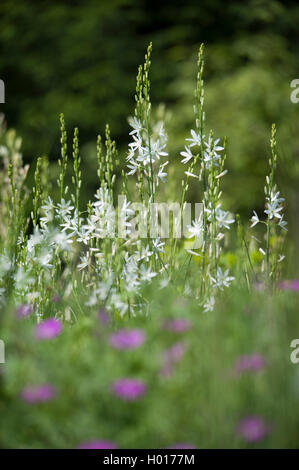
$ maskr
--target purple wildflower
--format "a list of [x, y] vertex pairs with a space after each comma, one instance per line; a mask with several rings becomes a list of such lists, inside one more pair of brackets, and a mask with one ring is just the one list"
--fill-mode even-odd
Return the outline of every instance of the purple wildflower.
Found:
[[265, 359], [262, 355], [258, 354], [254, 354], [250, 355], [244, 355], [239, 357], [236, 362], [234, 368], [235, 372], [239, 375], [244, 372], [256, 372], [265, 367], [266, 363]]
[[38, 403], [42, 403], [47, 402], [55, 398], [56, 394], [57, 394], [55, 388], [48, 384], [42, 384], [44, 385], [32, 386], [26, 386], [21, 390], [20, 395], [21, 398], [24, 402], [32, 404]]
[[23, 304], [19, 306], [16, 311], [16, 315], [20, 318], [23, 318], [29, 316], [31, 313], [32, 315], [33, 310], [32, 306], [28, 304]]
[[270, 427], [265, 423], [264, 419], [259, 417], [253, 416], [249, 416], [242, 420], [238, 425], [236, 429], [236, 434], [240, 436], [244, 440], [248, 442], [257, 442], [263, 439], [270, 431]]
[[60, 296], [56, 293], [54, 294], [53, 294], [52, 298], [52, 302], [57, 303], [59, 303], [61, 300]]
[[139, 347], [144, 343], [145, 339], [145, 335], [143, 331], [139, 329], [130, 329], [132, 330], [121, 329], [115, 333], [111, 334], [109, 340], [110, 345], [116, 349], [135, 349]]
[[114, 442], [110, 441], [100, 440], [93, 440], [95, 441], [90, 441], [80, 444], [78, 448], [81, 449], [115, 449], [118, 447], [117, 446]]
[[174, 363], [179, 361], [182, 357], [183, 356], [185, 351], [185, 347], [184, 343], [180, 342], [178, 342], [163, 352], [163, 366], [160, 372], [162, 376], [167, 377], [171, 375], [173, 371], [173, 367]]
[[126, 378], [120, 379], [114, 382], [113, 383], [111, 388], [114, 395], [126, 401], [133, 401], [146, 393], [147, 386], [143, 381], [135, 379]]
[[256, 291], [260, 291], [261, 292], [265, 290], [265, 284], [261, 282], [255, 282], [254, 284], [254, 288]]
[[282, 281], [277, 284], [278, 289], [283, 290], [288, 290], [295, 291], [293, 292], [299, 291], [299, 279], [294, 279], [296, 280], [290, 280]]
[[178, 342], [176, 343], [166, 350], [164, 352], [164, 360], [167, 362], [175, 362], [179, 361], [182, 357], [185, 351], [185, 347], [184, 343], [180, 342]]
[[62, 329], [62, 325], [60, 321], [56, 319], [52, 318], [49, 318], [40, 323], [36, 326], [35, 334], [35, 338], [43, 340], [51, 339], [57, 336], [61, 333]]
[[182, 318], [177, 318], [175, 319], [169, 319], [165, 321], [163, 326], [165, 330], [177, 333], [185, 332], [191, 328], [191, 323], [189, 320]]
[[98, 317], [102, 325], [107, 325], [109, 322], [109, 315], [106, 309], [102, 308], [100, 308], [98, 313]]

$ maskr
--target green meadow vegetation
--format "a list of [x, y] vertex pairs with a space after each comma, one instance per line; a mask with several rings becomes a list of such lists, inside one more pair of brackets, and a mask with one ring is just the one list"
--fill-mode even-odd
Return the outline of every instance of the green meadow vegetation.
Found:
[[[224, 184], [230, 157], [226, 138], [219, 138], [209, 126], [206, 110], [204, 45], [200, 46], [194, 70], [194, 120], [177, 156], [170, 153], [164, 114], [151, 107], [151, 91], [156, 85], [150, 81], [152, 44], [149, 44], [143, 65], [138, 68], [134, 112], [129, 119], [128, 151], [120, 151], [107, 124], [104, 135], [95, 139], [94, 173], [97, 179], [97, 191], [84, 207], [84, 158], [80, 146], [80, 128], [69, 129], [64, 114], [60, 115], [60, 155], [56, 189], [51, 182], [51, 166], [45, 154], [38, 157], [33, 170], [33, 184], [28, 183], [29, 166], [23, 163], [21, 137], [1, 123], [0, 217], [0, 323], [6, 361], [0, 367], [1, 447], [8, 448], [223, 448], [298, 447], [298, 403], [299, 375], [295, 345], [290, 346], [298, 330], [298, 280], [289, 280], [288, 259], [290, 252], [285, 208], [288, 204], [278, 187], [280, 154], [275, 123], [268, 130], [268, 149], [264, 156], [268, 168], [260, 193], [262, 201], [250, 210], [247, 222], [229, 207], [229, 187]], [[184, 237], [176, 237], [173, 224], [168, 237], [163, 233], [142, 235], [134, 229], [137, 201], [145, 210], [145, 222], [152, 204], [178, 202], [181, 209], [194, 200], [202, 204], [203, 210], [192, 215]], [[161, 213], [158, 228], [164, 223]]]

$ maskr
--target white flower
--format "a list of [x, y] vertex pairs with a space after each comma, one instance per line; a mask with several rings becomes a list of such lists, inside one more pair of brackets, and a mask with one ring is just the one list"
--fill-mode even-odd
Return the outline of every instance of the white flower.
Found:
[[44, 248], [39, 255], [37, 259], [37, 261], [41, 266], [45, 268], [50, 268], [54, 266], [50, 263], [52, 259], [52, 256], [50, 252], [45, 248]]
[[134, 115], [134, 117], [129, 119], [129, 123], [130, 125], [133, 129], [130, 133], [130, 135], [138, 134], [140, 133], [142, 129], [142, 125], [140, 121]]
[[286, 227], [287, 223], [288, 222], [283, 219], [283, 214], [278, 223], [278, 224], [280, 227], [281, 228], [286, 231], [289, 230]]
[[111, 296], [110, 302], [113, 307], [120, 312], [121, 318], [125, 314], [128, 308], [128, 304], [124, 302], [123, 301], [118, 293], [114, 292], [113, 292]]
[[128, 171], [127, 175], [133, 175], [137, 172], [138, 168], [139, 165], [133, 160], [131, 160], [129, 164], [126, 166], [128, 167], [130, 171]]
[[215, 297], [213, 295], [209, 298], [208, 298], [204, 304], [204, 312], [214, 311], [212, 310], [214, 310], [215, 302]]
[[206, 168], [208, 169], [211, 165], [218, 166], [218, 162], [216, 162], [220, 159], [220, 155], [216, 152], [222, 151], [224, 148], [221, 146], [217, 145], [220, 139], [216, 139], [215, 142], [209, 135], [209, 139], [208, 142], [204, 142], [206, 149], [204, 153], [204, 160]]
[[81, 242], [85, 245], [89, 245], [88, 244], [90, 240], [91, 239], [89, 230], [86, 230], [85, 225], [83, 228], [82, 226], [78, 232], [77, 240], [80, 244]]
[[88, 300], [85, 304], [86, 306], [93, 307], [96, 305], [97, 305], [98, 301], [97, 292], [95, 289], [91, 294]]
[[164, 249], [163, 248], [164, 244], [165, 246], [165, 242], [161, 242], [160, 238], [158, 236], [158, 238], [153, 240], [153, 245], [155, 249], [156, 250], [161, 253], [165, 253]]
[[120, 237], [124, 238], [131, 233], [132, 229], [132, 224], [129, 220], [129, 217], [135, 214], [135, 210], [130, 207], [132, 202], [128, 202], [124, 197], [123, 203], [119, 211], [118, 228]]
[[228, 274], [229, 272], [228, 268], [224, 273], [220, 267], [217, 268], [216, 276], [214, 277], [210, 276], [214, 288], [220, 288], [220, 290], [223, 290], [223, 287], [229, 287], [230, 283], [235, 279], [233, 276], [229, 276]]
[[254, 211], [253, 210], [254, 215], [252, 216], [250, 220], [252, 223], [253, 224], [249, 227], [251, 228], [253, 227], [260, 222], [259, 218], [256, 212]]
[[195, 238], [197, 238], [201, 236], [203, 232], [204, 228], [203, 227], [203, 222], [201, 217], [197, 220], [192, 221], [192, 225], [188, 225], [187, 227], [189, 231], [188, 239], [189, 238], [197, 237]]
[[8, 155], [9, 153], [8, 148], [2, 145], [0, 147], [0, 156], [3, 156], [4, 157]]
[[168, 164], [168, 161], [164, 163], [159, 167], [159, 170], [157, 175], [158, 181], [159, 179], [163, 182], [167, 181], [166, 180], [167, 174], [164, 170], [163, 172], [165, 166]]
[[63, 251], [68, 251], [70, 248], [70, 246], [69, 246], [72, 242], [73, 241], [69, 239], [69, 235], [62, 231], [57, 231], [53, 236], [53, 242]]
[[41, 207], [42, 210], [44, 215], [40, 218], [41, 224], [43, 227], [47, 225], [49, 223], [53, 221], [54, 216], [54, 212], [55, 206], [50, 196], [48, 198]]
[[223, 211], [220, 207], [220, 203], [216, 208], [216, 218], [218, 225], [219, 228], [225, 227], [226, 229], [230, 229], [230, 224], [232, 224], [236, 221], [235, 220], [230, 214], [228, 211]]
[[57, 204], [57, 210], [56, 208], [57, 215], [64, 219], [65, 217], [69, 215], [74, 208], [75, 207], [71, 206], [71, 201], [67, 201], [67, 203], [63, 198], [60, 203]]
[[53, 201], [49, 195], [48, 198], [41, 207], [41, 208], [45, 214], [54, 210], [55, 208], [54, 202]]
[[90, 252], [85, 253], [87, 254], [82, 255], [80, 259], [81, 263], [76, 267], [80, 270], [86, 269], [84, 268], [88, 267], [90, 260]]
[[113, 277], [111, 276], [108, 280], [104, 282], [100, 282], [98, 287], [97, 290], [97, 295], [99, 296], [100, 300], [104, 301], [106, 299], [110, 292], [113, 281]]
[[27, 249], [29, 253], [32, 253], [35, 247], [36, 246], [42, 243], [43, 239], [43, 236], [39, 230], [40, 229], [36, 229], [32, 235], [31, 234], [30, 238], [27, 243]]
[[152, 272], [150, 267], [146, 268], [146, 266], [145, 265], [141, 265], [140, 270], [140, 277], [141, 281], [143, 281], [147, 282], [152, 281], [150, 280], [158, 274], [154, 272]]
[[213, 215], [216, 219], [219, 228], [225, 227], [226, 229], [230, 229], [230, 224], [234, 223], [236, 221], [235, 220], [231, 214], [227, 211], [223, 211], [221, 208], [221, 204], [218, 204], [214, 209], [213, 207], [211, 202], [210, 201], [209, 205], [210, 206], [204, 210], [209, 214], [208, 219], [210, 221], [212, 221], [213, 217]]
[[202, 138], [199, 131], [198, 135], [192, 128], [191, 133], [192, 138], [188, 138], [185, 140], [190, 142], [192, 143], [188, 145], [191, 147], [194, 146], [200, 146], [201, 144], [201, 139], [205, 137], [203, 134]]
[[277, 205], [277, 201], [272, 201], [267, 203], [267, 208], [264, 212], [268, 215], [271, 220], [273, 217], [281, 219], [282, 215], [278, 213], [282, 210], [283, 210], [283, 207]]
[[163, 289], [169, 285], [169, 280], [168, 278], [164, 278], [160, 280], [160, 289]]
[[142, 247], [141, 251], [141, 255], [137, 250], [136, 255], [138, 255], [138, 261], [144, 260], [148, 262], [149, 261], [149, 257], [152, 256], [153, 252], [151, 251], [150, 250], [148, 244], [146, 247]]
[[3, 253], [5, 254], [0, 255], [0, 276], [2, 276], [8, 272], [9, 272], [12, 266], [12, 263], [10, 259], [7, 254]]
[[142, 142], [141, 138], [139, 134], [135, 135], [133, 135], [133, 143], [132, 141], [129, 145], [129, 153], [126, 159], [130, 161], [134, 156], [136, 151], [141, 152], [142, 152]]
[[34, 283], [34, 278], [30, 276], [30, 274], [29, 273], [24, 271], [23, 267], [20, 266], [17, 271], [14, 275], [15, 287], [18, 290], [23, 290], [27, 288]]
[[[161, 143], [160, 140], [156, 140], [158, 141], [151, 142], [151, 148], [152, 156], [157, 158], [158, 159], [163, 156], [167, 156], [169, 154], [163, 150], [166, 146], [166, 144], [165, 143]], [[154, 157], [153, 161], [155, 159]]]
[[185, 151], [180, 152], [180, 154], [183, 158], [184, 157], [181, 161], [181, 163], [186, 163], [193, 158], [193, 155], [189, 147], [185, 146]]
[[280, 219], [283, 217], [280, 213], [283, 209], [283, 206], [279, 204], [284, 201], [284, 198], [279, 198], [279, 192], [275, 193], [271, 192], [270, 197], [267, 197], [267, 209], [264, 211], [268, 216], [271, 220], [274, 217]]
[[[273, 191], [272, 191], [270, 195], [270, 201], [273, 202], [277, 202], [277, 204], [279, 204], [284, 201], [284, 198], [280, 198], [278, 197], [280, 193], [281, 192], [278, 192], [274, 194]], [[268, 197], [267, 199], [269, 199]]]

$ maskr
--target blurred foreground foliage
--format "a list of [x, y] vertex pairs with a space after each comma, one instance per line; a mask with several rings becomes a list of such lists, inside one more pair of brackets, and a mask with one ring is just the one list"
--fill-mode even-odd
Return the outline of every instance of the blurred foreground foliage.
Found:
[[[165, 448], [186, 443], [197, 448], [296, 448], [298, 444], [298, 396], [299, 378], [298, 367], [290, 362], [290, 343], [298, 326], [296, 310], [298, 292], [292, 293], [283, 292], [271, 299], [262, 292], [249, 293], [237, 288], [220, 299], [215, 312], [210, 315], [199, 315], [198, 306], [191, 300], [182, 299], [169, 287], [162, 290], [154, 282], [144, 294], [154, 299], [148, 317], [132, 319], [123, 325], [144, 330], [145, 343], [137, 349], [122, 351], [111, 348], [110, 337], [115, 325], [102, 325], [96, 310], [86, 309], [73, 326], [66, 325], [59, 337], [46, 341], [36, 341], [32, 319], [16, 319], [13, 310], [2, 319], [2, 333], [6, 338], [6, 347], [9, 363], [1, 366], [0, 410], [1, 414], [0, 434], [1, 448], [75, 448], [86, 442], [97, 440], [111, 441], [121, 448]], [[132, 377], [143, 380], [147, 387], [146, 394], [135, 401], [124, 401], [111, 394], [111, 382], [123, 377]], [[20, 395], [23, 386], [46, 384], [53, 386], [57, 395], [51, 400], [39, 403], [25, 403]], [[267, 431], [259, 436], [252, 431], [257, 441], [248, 441], [236, 433], [239, 423], [248, 416], [256, 416], [268, 425]], [[170, 374], [161, 374], [166, 351], [175, 345], [181, 345], [185, 351], [181, 358], [177, 358]], [[182, 310], [184, 320], [190, 322], [190, 328], [180, 332], [164, 331], [165, 319], [182, 319]], [[262, 367], [237, 369], [240, 359], [254, 354], [264, 359]], [[70, 303], [62, 300], [55, 307], [61, 311]]]

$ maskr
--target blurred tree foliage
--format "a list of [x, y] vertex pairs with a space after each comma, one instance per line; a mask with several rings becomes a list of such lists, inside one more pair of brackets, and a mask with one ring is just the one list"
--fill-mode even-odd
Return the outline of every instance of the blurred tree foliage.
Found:
[[[253, 206], [262, 209], [263, 194], [262, 187], [269, 149], [268, 145], [271, 122], [277, 122], [279, 143], [282, 160], [280, 166], [281, 184], [295, 209], [299, 203], [297, 191], [299, 142], [298, 106], [290, 102], [290, 83], [299, 73], [298, 37], [299, 5], [296, 1], [278, 0], [233, 0], [225, 3], [221, 0], [182, 1], [130, 0], [89, 0], [81, 1], [59, 0], [32, 2], [2, 0], [0, 6], [0, 74], [6, 85], [6, 103], [3, 107], [9, 127], [15, 127], [22, 136], [25, 161], [31, 161], [41, 154], [48, 153], [52, 161], [57, 160], [59, 153], [59, 132], [58, 113], [64, 112], [69, 130], [78, 124], [80, 130], [84, 179], [89, 181], [85, 193], [89, 198], [96, 185], [95, 158], [95, 138], [98, 133], [103, 134], [105, 123], [110, 122], [113, 136], [124, 155], [127, 139], [127, 115], [133, 112], [135, 79], [138, 64], [142, 62], [146, 46], [150, 40], [154, 45], [151, 76], [153, 104], [165, 103], [171, 112], [167, 125], [170, 138], [170, 159], [179, 161], [179, 154], [193, 121], [192, 102], [196, 71], [196, 52], [201, 41], [207, 45], [205, 78], [207, 123], [219, 137], [229, 136], [228, 182], [231, 208], [240, 209], [247, 216]], [[51, 168], [54, 182], [57, 169], [54, 163]]]

